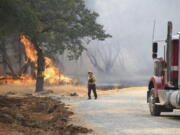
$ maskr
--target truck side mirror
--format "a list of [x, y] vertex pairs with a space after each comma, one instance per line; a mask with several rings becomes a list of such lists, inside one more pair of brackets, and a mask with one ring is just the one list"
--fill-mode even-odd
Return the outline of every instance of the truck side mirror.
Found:
[[152, 47], [153, 55], [152, 54], [153, 59], [157, 58], [158, 48], [158, 43], [156, 42], [154, 42]]
[[153, 53], [157, 53], [158, 51], [158, 44], [159, 43], [155, 42], [153, 44]]

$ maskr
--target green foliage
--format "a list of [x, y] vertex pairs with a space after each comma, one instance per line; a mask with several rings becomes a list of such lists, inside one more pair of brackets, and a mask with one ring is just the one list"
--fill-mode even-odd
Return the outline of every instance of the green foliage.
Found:
[[1, 0], [0, 3], [0, 36], [7, 36], [13, 33], [24, 34], [28, 35], [33, 41], [38, 41], [38, 46], [43, 44], [46, 48], [46, 53], [52, 56], [57, 53], [63, 54], [66, 49], [69, 53], [69, 59], [77, 59], [85, 48], [83, 46], [83, 40], [104, 40], [109, 37], [112, 37], [104, 32], [103, 26], [97, 23], [96, 21], [98, 14], [87, 9], [83, 0]]
[[23, 0], [1, 0], [0, 3], [0, 16], [1, 18], [0, 23], [1, 27], [0, 28], [0, 32], [1, 36], [9, 36], [10, 34], [17, 33], [26, 33], [31, 34], [28, 36], [31, 36], [33, 32], [33, 30], [35, 34], [35, 29], [37, 29], [38, 25], [38, 19], [34, 14], [32, 10], [30, 8], [28, 4], [28, 3], [23, 2]]

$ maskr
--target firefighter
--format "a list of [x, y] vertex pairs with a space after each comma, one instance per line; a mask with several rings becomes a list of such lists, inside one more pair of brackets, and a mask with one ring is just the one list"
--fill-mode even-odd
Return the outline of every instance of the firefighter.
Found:
[[95, 99], [97, 99], [96, 86], [96, 79], [92, 72], [88, 72], [88, 99], [91, 99], [91, 90], [93, 90], [94, 95]]

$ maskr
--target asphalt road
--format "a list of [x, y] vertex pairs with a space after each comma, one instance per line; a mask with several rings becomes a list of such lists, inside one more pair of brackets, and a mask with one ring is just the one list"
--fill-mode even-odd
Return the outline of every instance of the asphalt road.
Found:
[[97, 129], [105, 132], [111, 135], [180, 135], [180, 111], [176, 111], [172, 113], [162, 113], [161, 117], [156, 117], [150, 116], [149, 111], [148, 105], [146, 102], [146, 90], [133, 91], [132, 89], [132, 91], [122, 92], [110, 95], [108, 95], [101, 97], [100, 96], [98, 100], [91, 99], [93, 100], [88, 100], [84, 98], [78, 99], [72, 99], [67, 102], [71, 104], [78, 110], [79, 110], [81, 116], [88, 121], [94, 125]]

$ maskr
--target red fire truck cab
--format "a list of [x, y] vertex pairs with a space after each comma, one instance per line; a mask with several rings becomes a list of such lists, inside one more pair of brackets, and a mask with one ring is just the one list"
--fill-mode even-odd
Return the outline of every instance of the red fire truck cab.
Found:
[[173, 109], [180, 109], [180, 52], [179, 42], [180, 40], [180, 33], [177, 33], [177, 35], [172, 36], [172, 22], [168, 22], [168, 26], [166, 44], [164, 48], [164, 58], [158, 58], [158, 42], [154, 42], [153, 45], [153, 55], [152, 55], [154, 62], [154, 76], [151, 77], [149, 81], [148, 89], [147, 94], [147, 101], [149, 104], [149, 108], [151, 115], [155, 116], [159, 116], [162, 112], [173, 112]]

